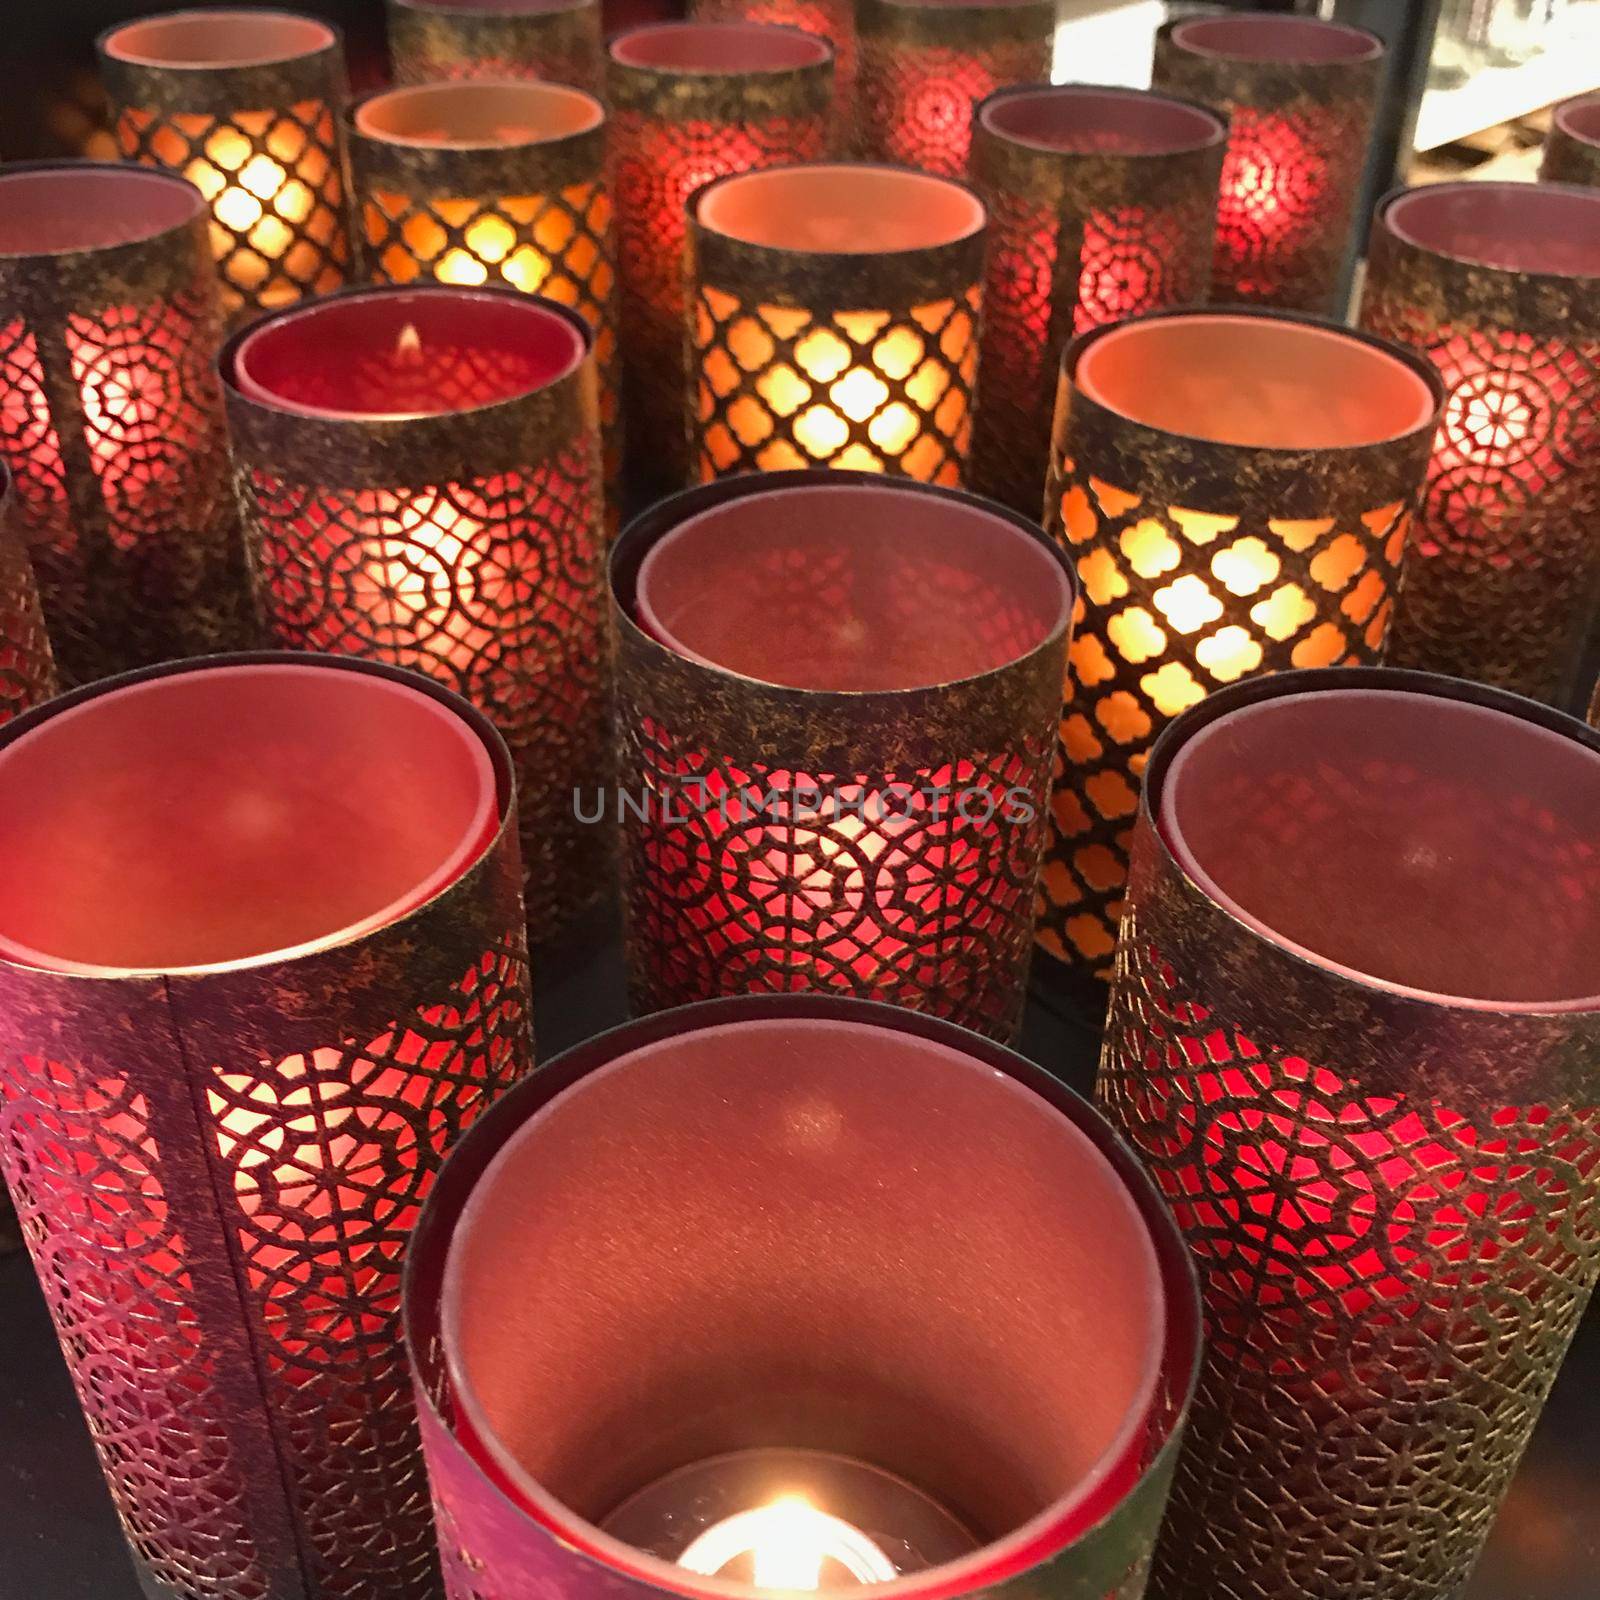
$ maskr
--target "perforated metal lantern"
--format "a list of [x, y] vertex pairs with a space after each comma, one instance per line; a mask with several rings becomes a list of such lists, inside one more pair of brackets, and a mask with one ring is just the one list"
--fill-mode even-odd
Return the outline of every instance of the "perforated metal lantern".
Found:
[[1161, 313], [1093, 331], [1069, 346], [1064, 362], [1046, 523], [1076, 561], [1082, 596], [1066, 689], [1051, 836], [1042, 877], [1039, 935], [1045, 949], [1086, 975], [1105, 976], [1115, 946], [1141, 778], [1154, 739], [1172, 718], [1238, 678], [1301, 667], [1372, 663], [1381, 660], [1442, 395], [1428, 365], [1399, 347], [1336, 326], [1277, 313], [1221, 310]]
[[1541, 181], [1600, 186], [1600, 96], [1590, 95], [1567, 101], [1555, 108], [1547, 135], [1539, 175]]
[[1550, 701], [1569, 696], [1600, 569], [1590, 530], [1600, 516], [1600, 191], [1553, 184], [1477, 184], [1400, 192], [1383, 201], [1375, 218], [1361, 324], [1415, 348], [1435, 365], [1447, 392], [1419, 521], [1420, 537], [1397, 620], [1392, 658], [1396, 664], [1484, 681]]
[[1373, 127], [1385, 51], [1376, 35], [1349, 25], [1266, 12], [1180, 18], [1164, 25], [1156, 36], [1153, 87], [1213, 106], [1229, 118], [1230, 134], [1220, 182], [1212, 299], [1339, 315], [1346, 309], [1339, 299], [1340, 277], [1356, 223], [1355, 205]]
[[794, 27], [830, 42], [834, 52], [835, 113], [843, 147], [849, 148], [854, 122], [857, 51], [855, 10], [851, 0], [691, 0], [690, 15], [696, 21], [718, 22], [737, 21]]
[[214, 364], [221, 333], [217, 290], [206, 240], [205, 206], [192, 187], [173, 176], [115, 164], [59, 162], [9, 166], [0, 171], [0, 452], [14, 479], [10, 527], [31, 554], [57, 666], [68, 685], [150, 663], [253, 643], [256, 627], [245, 553], [229, 488], [226, 427]]
[[409, 84], [476, 79], [532, 78], [598, 91], [604, 76], [604, 49], [601, 10], [598, 0], [386, 0], [388, 39], [395, 83]]
[[14, 492], [9, 473], [0, 463], [0, 724], [55, 693], [55, 671], [32, 567], [26, 549], [10, 523]]
[[1190, 712], [1158, 742], [1147, 772], [1098, 1092], [1171, 1204], [1200, 1267], [1208, 1333], [1206, 1362], [1151, 1582], [1169, 1600], [1263, 1600], [1336, 1592], [1353, 1600], [1444, 1600], [1462, 1593], [1600, 1269], [1600, 998], [1593, 995], [1600, 902], [1591, 818], [1600, 798], [1600, 733], [1533, 703], [1450, 679], [1367, 669], [1299, 674], [1231, 687]]
[[198, 188], [210, 206], [212, 244], [223, 286], [224, 310], [235, 320], [341, 286], [350, 272], [350, 251], [341, 118], [348, 87], [338, 30], [318, 19], [281, 10], [189, 9], [119, 25], [99, 39], [100, 70], [114, 112], [116, 140], [124, 157], [177, 172]]

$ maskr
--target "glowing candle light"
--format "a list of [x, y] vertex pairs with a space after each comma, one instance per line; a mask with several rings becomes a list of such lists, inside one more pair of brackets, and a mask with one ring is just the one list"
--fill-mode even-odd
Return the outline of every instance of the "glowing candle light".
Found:
[[387, 0], [388, 39], [395, 83], [405, 85], [480, 79], [500, 80], [525, 78], [570, 85], [596, 93], [602, 85], [604, 62], [601, 10], [598, 0]]
[[1087, 974], [1105, 976], [1115, 946], [1140, 780], [1153, 741], [1168, 721], [1230, 682], [1283, 669], [1381, 660], [1411, 522], [1443, 396], [1429, 366], [1398, 347], [1319, 322], [1264, 313], [1179, 311], [1111, 325], [1078, 338], [1064, 356], [1047, 521], [1076, 563], [1083, 596], [1066, 688], [1058, 775], [1039, 906], [1039, 937], [1044, 949]]
[[319, 20], [282, 11], [201, 9], [142, 19], [113, 28], [100, 40], [101, 71], [115, 112], [117, 141], [123, 156], [178, 172], [198, 188], [212, 210], [212, 244], [222, 279], [225, 310], [236, 317], [335, 289], [345, 281], [350, 256], [343, 177], [344, 154], [339, 122], [346, 94], [342, 47], [336, 30]]

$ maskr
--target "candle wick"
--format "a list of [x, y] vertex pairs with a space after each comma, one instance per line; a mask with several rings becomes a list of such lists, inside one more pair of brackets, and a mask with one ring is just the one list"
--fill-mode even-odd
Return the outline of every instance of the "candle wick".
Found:
[[408, 323], [399, 334], [396, 344], [396, 360], [415, 364], [420, 361], [421, 351], [421, 339], [417, 329], [413, 324]]

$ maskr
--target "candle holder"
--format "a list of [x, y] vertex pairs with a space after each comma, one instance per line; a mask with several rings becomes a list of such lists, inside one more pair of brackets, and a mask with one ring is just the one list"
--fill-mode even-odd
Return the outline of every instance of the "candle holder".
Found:
[[723, 175], [817, 159], [829, 152], [832, 111], [832, 51], [825, 42], [795, 29], [739, 23], [660, 23], [625, 32], [610, 44], [607, 91], [612, 115], [612, 172], [618, 210], [617, 235], [629, 435], [647, 447], [635, 451], [639, 478], [662, 491], [681, 487], [689, 479], [684, 264], [689, 198], [700, 185]]
[[848, 148], [854, 124], [854, 90], [857, 54], [855, 9], [851, 0], [691, 0], [689, 11], [695, 22], [742, 22], [793, 27], [827, 41], [834, 51], [834, 116], [840, 148]]
[[0, 1159], [144, 1589], [155, 1600], [323, 1600], [362, 1592], [423, 1600], [437, 1585], [436, 1559], [397, 1315], [399, 1265], [411, 1224], [444, 1151], [498, 1093], [529, 1069], [528, 997], [511, 770], [491, 724], [451, 696], [399, 671], [343, 659], [267, 654], [170, 665], [94, 685], [17, 718], [0, 731], [0, 826], [26, 853], [0, 895]]
[[254, 643], [255, 621], [245, 554], [229, 492], [226, 425], [213, 365], [222, 330], [207, 241], [204, 206], [190, 186], [173, 176], [116, 164], [53, 162], [6, 166], [0, 176], [0, 448], [15, 480], [12, 530], [30, 550], [57, 665], [69, 685], [152, 662]]
[[114, 111], [116, 140], [124, 157], [179, 173], [199, 190], [211, 207], [211, 243], [222, 279], [224, 309], [236, 319], [337, 288], [346, 280], [350, 259], [340, 115], [347, 91], [342, 46], [337, 30], [317, 19], [276, 10], [203, 9], [146, 18], [112, 28], [99, 39], [100, 71]]
[[260, 322], [224, 350], [223, 362], [246, 524], [258, 546], [263, 605], [272, 637], [290, 647], [352, 654], [409, 667], [450, 686], [493, 717], [516, 763], [532, 936], [545, 941], [606, 889], [611, 836], [574, 815], [573, 791], [610, 776], [603, 583], [604, 535], [592, 363], [586, 323], [565, 308], [508, 290], [432, 287], [352, 291]]
[[1230, 137], [1221, 175], [1212, 299], [1343, 316], [1340, 282], [1376, 109], [1385, 51], [1378, 36], [1352, 26], [1272, 13], [1182, 18], [1164, 25], [1157, 33], [1153, 73], [1154, 87], [1213, 106], [1229, 118]]
[[1140, 779], [1156, 736], [1170, 719], [1235, 679], [1292, 668], [1370, 663], [1380, 660], [1443, 392], [1427, 363], [1399, 347], [1331, 324], [1266, 311], [1166, 312], [1092, 331], [1071, 344], [1064, 358], [1047, 524], [1076, 561], [1083, 599], [1072, 648], [1050, 840], [1042, 878], [1039, 937], [1046, 950], [1094, 981], [1106, 977], [1116, 939]]
[[990, 216], [991, 240], [984, 297], [983, 384], [974, 424], [972, 483], [979, 491], [1033, 517], [1040, 512], [1049, 462], [1055, 379], [1063, 348], [1074, 334], [1137, 313], [1202, 302], [1208, 295], [1218, 177], [1228, 129], [1222, 118], [1199, 106], [1139, 91], [1078, 85], [1016, 87], [999, 91], [980, 105], [974, 127], [973, 178]]
[[960, 485], [970, 444], [986, 225], [983, 205], [965, 186], [905, 169], [861, 164], [810, 164], [724, 177], [703, 188], [691, 204], [689, 339], [695, 387], [691, 402], [691, 446], [698, 477], [822, 466], [895, 473], [948, 486]]
[[1192, 711], [1157, 743], [1148, 770], [1098, 1092], [1173, 1206], [1200, 1267], [1208, 1326], [1206, 1362], [1151, 1586], [1174, 1600], [1323, 1593], [1439, 1600], [1462, 1593], [1600, 1268], [1594, 1230], [1600, 1155], [1596, 1062], [1600, 1060], [1600, 899], [1591, 821], [1600, 802], [1600, 734], [1534, 703], [1446, 678], [1372, 670], [1317, 672], [1234, 686]]
[[858, 0], [859, 59], [858, 134], [861, 154], [953, 178], [967, 174], [975, 107], [995, 90], [1011, 85], [1049, 82], [1056, 24], [1055, 0]]
[[1033, 524], [975, 498], [848, 473], [791, 473], [725, 481], [663, 501], [627, 529], [612, 559], [613, 628], [619, 640], [618, 691], [627, 954], [637, 1010], [751, 990], [831, 989], [945, 1015], [977, 1031], [1008, 1038], [1021, 1019], [1045, 803], [1072, 595], [1065, 565]]
[[[55, 670], [32, 567], [22, 541], [9, 525], [14, 492], [9, 472], [0, 460], [0, 725], [56, 692]], [[0, 1210], [5, 1206], [0, 1192]]]
[[[952, 1026], [889, 1008], [818, 996], [762, 996], [704, 1004], [633, 1023], [572, 1050], [505, 1098], [460, 1147], [432, 1193], [407, 1266], [406, 1312], [449, 1589], [491, 1600], [534, 1592], [753, 1597], [749, 1577], [801, 1587], [900, 1577], [903, 1593], [1139, 1597], [1196, 1361], [1194, 1291], [1180, 1238], [1138, 1165], [1087, 1104], [1028, 1062]], [[781, 1539], [766, 1545], [751, 1522], [776, 1518]], [[563, 1180], [588, 1199], [576, 1209], [556, 1198]]]
[[1568, 185], [1451, 184], [1389, 196], [1375, 217], [1361, 323], [1418, 349], [1436, 366], [1448, 393], [1419, 522], [1419, 539], [1391, 647], [1394, 664], [1481, 680], [1546, 700], [1569, 693], [1600, 567], [1585, 531], [1600, 517], [1600, 193]]
[[388, 37], [394, 80], [399, 85], [479, 79], [534, 79], [569, 85], [597, 94], [604, 77], [604, 45], [599, 0], [386, 0]]
[[1539, 177], [1541, 181], [1600, 186], [1600, 95], [1591, 95], [1567, 101], [1556, 107], [1545, 143]]

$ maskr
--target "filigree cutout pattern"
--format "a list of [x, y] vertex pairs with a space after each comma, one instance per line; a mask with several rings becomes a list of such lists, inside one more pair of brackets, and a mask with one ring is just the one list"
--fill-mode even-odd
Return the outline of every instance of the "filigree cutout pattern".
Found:
[[54, 667], [32, 568], [22, 544], [5, 524], [4, 486], [0, 484], [0, 725], [48, 697], [55, 691]]

